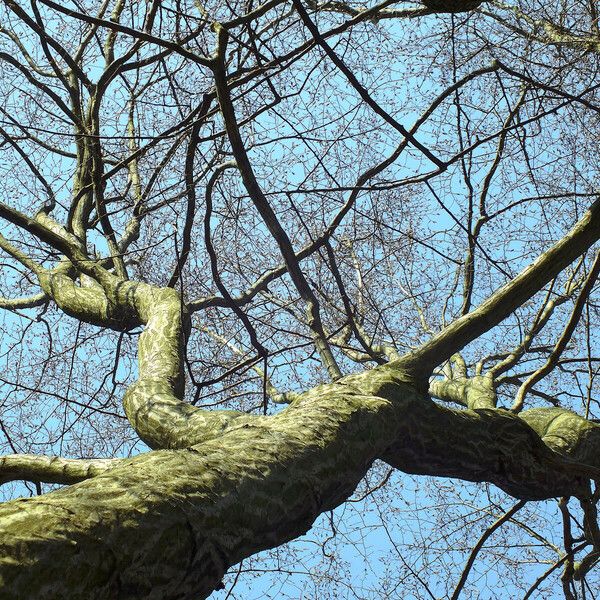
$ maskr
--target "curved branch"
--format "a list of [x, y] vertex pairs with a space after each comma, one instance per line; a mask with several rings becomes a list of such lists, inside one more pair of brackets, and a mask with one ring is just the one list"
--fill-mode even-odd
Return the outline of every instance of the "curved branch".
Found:
[[465, 377], [450, 379], [437, 379], [430, 382], [429, 387], [430, 394], [442, 400], [456, 403], [471, 409], [490, 408], [496, 408], [497, 398], [492, 377], [487, 376], [476, 376], [469, 379]]
[[123, 401], [126, 416], [140, 438], [152, 448], [188, 448], [201, 441], [218, 437], [233, 423], [238, 424], [254, 422], [258, 417], [235, 411], [205, 411], [184, 401], [184, 352], [190, 326], [190, 319], [178, 293], [173, 288], [160, 288], [145, 284], [129, 284], [128, 296], [144, 329], [139, 340], [138, 349], [139, 379], [127, 389]]
[[139, 321], [135, 316], [128, 302], [121, 302], [115, 297], [110, 298], [100, 286], [94, 282], [86, 287], [78, 285], [69, 275], [63, 272], [67, 269], [59, 267], [52, 271], [48, 271], [38, 275], [41, 287], [47, 297], [51, 298], [64, 313], [85, 322], [119, 331], [127, 331], [139, 325]]

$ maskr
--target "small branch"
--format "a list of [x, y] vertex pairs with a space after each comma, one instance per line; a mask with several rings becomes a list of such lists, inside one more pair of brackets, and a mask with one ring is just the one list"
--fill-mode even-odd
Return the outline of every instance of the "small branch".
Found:
[[379, 364], [383, 364], [381, 356], [374, 351], [370, 337], [364, 335], [364, 330], [357, 321], [355, 317], [355, 312], [352, 306], [343, 282], [342, 276], [338, 267], [334, 251], [328, 241], [325, 245], [330, 269], [333, 275], [342, 300], [349, 324], [356, 339], [361, 345], [366, 353], [371, 359]]
[[570, 297], [566, 295], [555, 298], [549, 298], [553, 290], [550, 289], [541, 308], [538, 312], [531, 327], [526, 333], [521, 343], [487, 371], [495, 378], [509, 370], [516, 365], [525, 353], [529, 351], [534, 340], [537, 334], [545, 327], [557, 306], [565, 302]]
[[69, 459], [60, 457], [24, 454], [14, 454], [0, 457], [0, 485], [15, 480], [24, 480], [34, 482], [55, 483], [67, 485], [79, 482], [99, 475], [111, 468], [122, 463], [122, 459]]
[[334, 12], [348, 15], [352, 17], [357, 17], [367, 15], [366, 19], [376, 23], [381, 20], [386, 19], [414, 18], [416, 17], [427, 16], [434, 13], [432, 9], [424, 7], [418, 8], [393, 9], [385, 8], [385, 6], [395, 3], [395, 0], [384, 2], [377, 6], [365, 9], [353, 7], [343, 2], [330, 0], [321, 4], [311, 1], [307, 2], [315, 12]]
[[[181, 278], [183, 269], [187, 261], [189, 255], [192, 242], [192, 233], [196, 208], [195, 170], [194, 165], [199, 142], [199, 135], [201, 127], [203, 123], [202, 119], [198, 119], [191, 129], [186, 155], [184, 173], [187, 198], [187, 204], [183, 235], [181, 252], [175, 269], [168, 284], [168, 287], [175, 287], [177, 280]], [[212, 101], [212, 96], [205, 94], [199, 111], [201, 115], [206, 114]]]
[[598, 252], [595, 259], [589, 274], [578, 297], [568, 322], [560, 338], [552, 351], [545, 364], [532, 374], [521, 386], [518, 391], [513, 405], [511, 409], [514, 412], [518, 412], [522, 409], [525, 397], [529, 389], [552, 371], [558, 362], [562, 353], [566, 347], [580, 319], [585, 304], [593, 287], [600, 273], [600, 252]]
[[141, 40], [169, 50], [196, 63], [206, 66], [210, 65], [210, 59], [185, 49], [180, 43], [169, 41], [153, 35], [147, 32], [132, 28], [113, 21], [94, 17], [90, 15], [60, 5], [50, 0], [41, 0], [42, 3], [58, 12], [82, 21], [130, 36], [137, 40]]
[[216, 252], [212, 243], [211, 229], [210, 225], [212, 217], [212, 195], [215, 184], [224, 171], [229, 168], [236, 168], [236, 163], [232, 161], [218, 165], [206, 186], [205, 195], [204, 238], [205, 244], [210, 261], [212, 277], [217, 287], [224, 298], [228, 301], [228, 305], [235, 313], [242, 322], [247, 331], [253, 346], [261, 357], [265, 358], [268, 354], [267, 349], [259, 342], [256, 330], [245, 313], [235, 302], [222, 282], [219, 270]]
[[[0, 216], [14, 225], [23, 229], [65, 255], [82, 272], [95, 279], [103, 285], [113, 286], [118, 280], [113, 275], [103, 268], [96, 261], [91, 259], [79, 245], [75, 244], [54, 227], [50, 227], [44, 222], [37, 218], [32, 218], [0, 201]], [[36, 273], [32, 263], [31, 269]]]
[[529, 589], [523, 598], [523, 600], [528, 600], [541, 584], [557, 569], [564, 563], [569, 560], [578, 552], [584, 548], [588, 544], [585, 542], [575, 547], [572, 552], [566, 554], [560, 558], [541, 575], [536, 580]]
[[510, 520], [512, 516], [522, 508], [526, 503], [526, 501], [522, 500], [517, 503], [503, 515], [494, 522], [491, 526], [486, 529], [474, 547], [464, 568], [458, 583], [450, 600], [457, 600], [466, 582], [469, 573], [476, 559], [479, 552], [489, 537], [500, 527], [506, 522]]
[[[496, 382], [497, 387], [504, 385], [521, 386], [523, 383], [522, 375], [515, 374], [513, 375], [503, 376], [497, 379]], [[560, 407], [560, 401], [556, 397], [533, 388], [529, 390], [530, 394], [544, 400], [555, 407]]]
[[175, 269], [169, 281], [168, 286], [174, 288], [177, 282], [182, 276], [183, 269], [187, 261], [191, 246], [192, 232], [193, 224], [196, 211], [196, 193], [194, 177], [194, 164], [199, 141], [199, 135], [201, 124], [198, 120], [192, 128], [186, 154], [184, 173], [187, 198], [187, 202], [185, 222], [183, 232], [183, 241]]
[[[251, 367], [260, 378], [264, 381], [269, 398], [274, 404], [290, 404], [301, 396], [294, 392], [279, 392], [265, 372], [255, 364]], [[233, 352], [245, 359], [248, 355], [226, 338], [204, 326], [200, 325], [199, 329], [214, 339], [225, 345]]]
[[[487, 198], [492, 180], [502, 159], [510, 126], [518, 115], [521, 108], [525, 101], [528, 88], [525, 86], [515, 105], [510, 111], [503, 124], [503, 128], [500, 133], [495, 156], [491, 166], [483, 182], [481, 193], [479, 197], [479, 216], [473, 228], [468, 230], [468, 250], [464, 268], [464, 282], [463, 303], [460, 315], [467, 314], [471, 308], [475, 277], [475, 262], [476, 256], [475, 251], [479, 244], [479, 238], [483, 227], [491, 218], [487, 212]], [[470, 189], [472, 194], [472, 185]]]
[[5, 252], [35, 274], [39, 276], [45, 271], [45, 269], [19, 249], [17, 248], [3, 236], [0, 233], [0, 249]]
[[493, 379], [488, 375], [483, 376], [476, 376], [469, 379], [465, 378], [449, 379], [443, 380], [437, 379], [430, 382], [429, 387], [429, 393], [435, 397], [448, 402], [453, 402], [470, 409], [479, 409], [483, 408], [492, 409], [496, 407], [497, 401], [497, 397], [495, 392]]
[[568, 507], [568, 497], [562, 497], [559, 502], [559, 508], [561, 512], [563, 528], [563, 537], [566, 554], [565, 568], [561, 580], [566, 600], [574, 600], [573, 596], [570, 590], [569, 586], [572, 582], [574, 569], [573, 542], [573, 538], [571, 528], [571, 516]]
[[584, 514], [584, 530], [586, 538], [592, 545], [593, 550], [588, 554], [579, 562], [574, 564], [572, 575], [574, 580], [582, 580], [600, 559], [600, 530], [598, 526], [597, 501], [597, 491], [591, 499], [580, 499], [580, 503]]
[[[486, 10], [481, 10], [482, 14], [490, 17], [503, 25], [509, 29], [528, 39], [536, 41], [545, 45], [553, 45], [559, 47], [568, 47], [575, 48], [596, 53], [600, 53], [600, 38], [597, 31], [592, 32], [588, 35], [575, 35], [568, 30], [546, 19], [535, 19], [517, 7], [500, 2], [491, 2], [495, 7], [504, 10], [511, 11], [519, 20], [527, 22], [531, 26], [531, 30], [527, 31], [522, 28], [511, 23], [498, 15]], [[538, 35], [535, 30], [543, 32]]]

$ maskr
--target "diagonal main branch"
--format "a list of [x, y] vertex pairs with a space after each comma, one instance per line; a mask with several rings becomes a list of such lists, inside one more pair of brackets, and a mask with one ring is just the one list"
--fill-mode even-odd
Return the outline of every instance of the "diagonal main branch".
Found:
[[397, 366], [410, 371], [419, 377], [428, 377], [434, 367], [447, 360], [466, 345], [494, 327], [535, 294], [580, 255], [584, 254], [600, 237], [600, 200], [596, 200], [568, 233], [511, 281], [498, 290], [473, 311], [457, 319], [433, 338], [414, 351], [395, 362]]
[[[564, 495], [586, 496], [589, 476], [598, 476], [598, 451], [591, 452], [589, 466], [553, 451], [521, 417], [500, 410], [450, 411], [427, 400], [397, 371], [386, 365], [309, 391], [276, 416], [260, 417], [224, 429], [215, 436], [186, 449], [153, 451], [126, 460], [101, 475], [44, 496], [5, 503], [0, 508], [3, 534], [0, 538], [0, 577], [11, 590], [26, 590], [30, 597], [40, 598], [50, 581], [56, 596], [76, 598], [112, 598], [118, 589], [136, 590], [137, 597], [204, 598], [210, 595], [229, 566], [263, 549], [272, 548], [306, 532], [319, 514], [334, 508], [347, 499], [377, 457], [408, 472], [425, 473], [494, 482], [521, 499], [538, 499]], [[588, 434], [598, 437], [600, 426], [587, 422]], [[20, 568], [23, 555], [29, 560], [27, 569]], [[72, 585], [66, 595], [65, 579]], [[161, 569], [155, 568], [158, 551]], [[84, 567], [98, 564], [96, 571]]]

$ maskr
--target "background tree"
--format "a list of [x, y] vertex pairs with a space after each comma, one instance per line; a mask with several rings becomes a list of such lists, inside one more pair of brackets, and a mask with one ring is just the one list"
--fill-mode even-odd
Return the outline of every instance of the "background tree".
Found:
[[[600, 478], [597, 333], [600, 213], [597, 199], [599, 18], [592, 0], [514, 4], [452, 0], [411, 3], [196, 2], [78, 2], [63, 6], [51, 0], [3, 1], [0, 30], [0, 88], [3, 351], [0, 476], [7, 501], [0, 506], [0, 598], [200, 598], [222, 588], [224, 575], [235, 564], [222, 597], [234, 597], [242, 575], [267, 567], [285, 574], [302, 562], [302, 549], [291, 545], [257, 561], [255, 554], [300, 537], [320, 518], [312, 539], [320, 545], [325, 563], [310, 595], [454, 597], [501, 583], [507, 597], [563, 592], [566, 598], [589, 597], [598, 581], [592, 569], [600, 553], [595, 480]], [[351, 579], [338, 530], [359, 548], [366, 532], [332, 510], [349, 500], [365, 512], [363, 524], [385, 534], [396, 568], [388, 562], [374, 591]], [[419, 515], [443, 527], [434, 537]], [[411, 497], [409, 517], [398, 507]]]

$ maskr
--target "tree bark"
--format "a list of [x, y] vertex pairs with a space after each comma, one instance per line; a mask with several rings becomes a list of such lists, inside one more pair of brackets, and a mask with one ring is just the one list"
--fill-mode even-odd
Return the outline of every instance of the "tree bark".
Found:
[[[567, 495], [586, 497], [589, 477], [600, 474], [598, 452], [581, 453], [581, 446], [597, 446], [600, 427], [586, 422], [578, 439], [557, 454], [544, 440], [548, 418], [529, 419], [538, 432], [527, 424], [527, 410], [519, 417], [501, 409], [453, 410], [438, 406], [419, 390], [408, 374], [388, 365], [311, 390], [275, 417], [262, 417], [224, 429], [221, 435], [186, 449], [153, 451], [128, 460], [94, 478], [40, 497], [13, 501], [0, 506], [3, 533], [0, 543], [0, 598], [72, 599], [141, 598], [168, 600], [205, 598], [218, 587], [226, 569], [249, 555], [285, 542], [306, 532], [319, 514], [335, 507], [347, 499], [374, 460], [380, 458], [407, 472], [459, 477], [466, 480], [489, 481], [525, 500]], [[562, 410], [563, 419], [584, 419]]]

